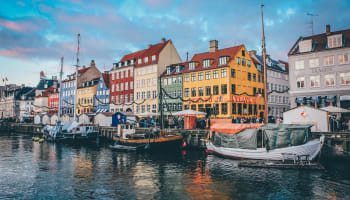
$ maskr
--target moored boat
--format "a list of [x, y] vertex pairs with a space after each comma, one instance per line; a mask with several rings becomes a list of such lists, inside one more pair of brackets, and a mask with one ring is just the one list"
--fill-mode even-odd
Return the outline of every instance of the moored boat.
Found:
[[261, 124], [217, 124], [212, 126], [209, 138], [206, 144], [207, 152], [230, 158], [237, 159], [273, 160], [296, 160], [301, 159], [314, 160], [322, 149], [324, 137], [322, 135], [320, 139], [310, 140], [310, 127], [313, 125], [291, 124], [268, 124], [264, 126]]

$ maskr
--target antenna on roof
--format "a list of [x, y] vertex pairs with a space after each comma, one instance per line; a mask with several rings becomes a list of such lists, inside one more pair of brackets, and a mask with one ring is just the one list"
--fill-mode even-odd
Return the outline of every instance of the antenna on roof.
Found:
[[188, 61], [188, 57], [189, 53], [187, 51], [186, 53], [186, 63]]
[[317, 14], [309, 13], [305, 14], [311, 17], [311, 22], [309, 23], [311, 26], [311, 30], [313, 36], [314, 34], [314, 16], [319, 16]]

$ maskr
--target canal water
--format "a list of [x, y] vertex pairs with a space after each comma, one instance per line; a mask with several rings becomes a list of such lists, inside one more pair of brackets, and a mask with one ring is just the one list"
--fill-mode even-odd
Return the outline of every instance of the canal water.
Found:
[[123, 152], [114, 152], [106, 146], [88, 145], [76, 145], [45, 143], [41, 144], [32, 141], [30, 136], [18, 134], [0, 134], [0, 199], [167, 199], [295, 199], [350, 199], [350, 180], [349, 167], [342, 165], [334, 165], [338, 168], [329, 167], [327, 171], [307, 171], [267, 169], [241, 168], [237, 167], [237, 161], [220, 158], [211, 155], [207, 155], [201, 151], [184, 151], [180, 153], [151, 155], [143, 153]]

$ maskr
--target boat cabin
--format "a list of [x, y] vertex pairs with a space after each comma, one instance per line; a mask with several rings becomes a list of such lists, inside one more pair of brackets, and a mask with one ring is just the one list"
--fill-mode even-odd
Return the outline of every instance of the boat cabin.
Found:
[[126, 139], [130, 138], [133, 134], [134, 136], [136, 132], [136, 128], [135, 124], [123, 123], [119, 124], [118, 125], [117, 137], [124, 139]]

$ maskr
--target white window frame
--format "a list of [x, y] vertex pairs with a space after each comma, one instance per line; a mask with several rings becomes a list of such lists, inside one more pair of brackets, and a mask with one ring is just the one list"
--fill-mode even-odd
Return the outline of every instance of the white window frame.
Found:
[[[325, 80], [325, 86], [328, 87], [334, 87], [336, 82], [335, 74], [326, 74], [324, 78]], [[333, 80], [332, 84], [327, 84], [331, 82], [330, 80], [332, 79], [333, 79]]]
[[320, 87], [320, 75], [315, 75], [317, 76], [310, 76], [310, 87], [312, 88], [316, 88]]
[[319, 58], [312, 58], [314, 59], [310, 59], [309, 62], [309, 66], [310, 68], [314, 68], [319, 67]]
[[297, 60], [299, 61], [295, 61], [295, 70], [299, 70], [304, 69], [304, 60]]

